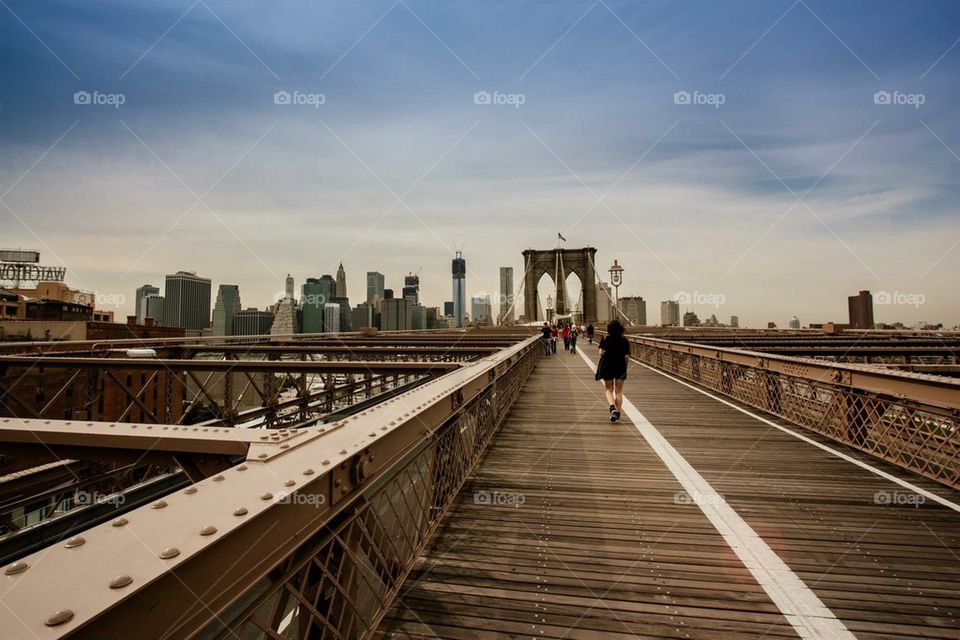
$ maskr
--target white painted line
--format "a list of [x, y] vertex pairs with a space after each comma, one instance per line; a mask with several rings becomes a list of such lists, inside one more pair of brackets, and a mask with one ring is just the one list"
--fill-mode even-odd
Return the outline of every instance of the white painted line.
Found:
[[960, 513], [960, 505], [877, 468], [866, 463], [774, 422], [762, 416], [741, 407], [723, 398], [683, 380], [638, 361], [632, 360], [648, 369], [694, 390], [770, 426], [823, 450], [833, 455], [897, 484], [930, 500], [956, 511]]
[[[801, 637], [821, 640], [843, 640], [856, 638], [800, 578], [790, 569], [749, 525], [682, 456], [624, 395], [622, 410], [695, 502]], [[582, 358], [594, 372], [595, 364], [581, 351]]]

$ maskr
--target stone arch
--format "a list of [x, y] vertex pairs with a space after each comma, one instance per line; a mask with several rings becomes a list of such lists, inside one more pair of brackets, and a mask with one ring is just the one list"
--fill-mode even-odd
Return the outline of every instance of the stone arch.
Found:
[[[571, 273], [575, 273], [581, 281], [583, 301], [583, 322], [597, 322], [596, 278], [594, 264], [596, 249], [591, 247], [579, 249], [564, 249], [538, 250], [530, 249], [523, 251], [525, 271], [524, 296], [526, 321], [540, 320], [542, 313], [539, 304], [537, 287], [541, 277], [546, 273], [551, 277], [555, 287], [555, 307], [558, 313], [569, 313], [571, 302], [564, 299], [562, 286], [557, 286], [558, 282], [562, 285]], [[558, 265], [562, 265], [562, 274], [557, 277]]]

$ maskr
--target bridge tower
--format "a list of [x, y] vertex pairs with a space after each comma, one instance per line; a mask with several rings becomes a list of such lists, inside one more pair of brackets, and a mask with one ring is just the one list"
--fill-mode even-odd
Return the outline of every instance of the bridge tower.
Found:
[[597, 297], [595, 262], [596, 249], [591, 246], [577, 249], [556, 248], [547, 250], [526, 249], [523, 253], [525, 269], [524, 281], [524, 309], [528, 321], [541, 320], [537, 284], [544, 273], [549, 274], [554, 283], [556, 291], [556, 310], [558, 314], [564, 314], [569, 312], [563, 284], [570, 273], [576, 273], [581, 282], [583, 302], [582, 321], [592, 323], [597, 321]]

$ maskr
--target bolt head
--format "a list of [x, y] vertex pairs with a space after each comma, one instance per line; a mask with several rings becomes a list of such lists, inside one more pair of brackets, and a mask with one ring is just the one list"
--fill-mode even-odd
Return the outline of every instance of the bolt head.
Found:
[[112, 522], [112, 526], [117, 527], [121, 527], [126, 525], [129, 521], [125, 518], [121, 517], [116, 519]]
[[180, 551], [175, 547], [168, 547], [162, 551], [158, 556], [162, 559], [170, 559], [175, 557], [179, 555]]
[[238, 516], [242, 516], [247, 514], [248, 510], [244, 507], [238, 507], [233, 511], [233, 515]]
[[151, 504], [151, 508], [156, 510], [161, 509], [162, 509], [168, 506], [167, 502], [163, 500], [159, 500]]
[[68, 541], [64, 544], [65, 548], [75, 548], [81, 546], [85, 543], [85, 538], [81, 536], [74, 536], [67, 540]]
[[216, 526], [209, 525], [202, 528], [199, 533], [203, 536], [208, 536], [213, 534], [217, 532]]
[[67, 609], [60, 610], [51, 615], [44, 623], [47, 626], [57, 626], [66, 623], [73, 619], [74, 615], [73, 611]]
[[22, 573], [28, 569], [30, 565], [23, 561], [17, 561], [8, 566], [5, 571], [5, 575], [14, 575]]
[[115, 577], [109, 584], [110, 589], [117, 589], [122, 588], [127, 586], [133, 582], [132, 578], [128, 575], [123, 575]]

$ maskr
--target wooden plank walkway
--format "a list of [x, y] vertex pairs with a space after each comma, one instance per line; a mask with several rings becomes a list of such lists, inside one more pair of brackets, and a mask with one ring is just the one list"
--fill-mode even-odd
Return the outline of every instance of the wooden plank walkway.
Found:
[[[376, 636], [394, 638], [797, 638], [798, 632], [627, 417], [620, 424], [610, 424], [600, 386], [582, 358], [562, 352], [541, 361], [488, 453], [382, 623]], [[624, 391], [639, 410], [857, 638], [960, 638], [960, 513], [935, 503], [890, 505], [876, 504], [877, 492], [888, 492], [892, 501], [907, 500], [908, 490], [782, 432], [660, 374], [634, 364]], [[910, 476], [908, 480], [957, 502], [957, 495]]]

